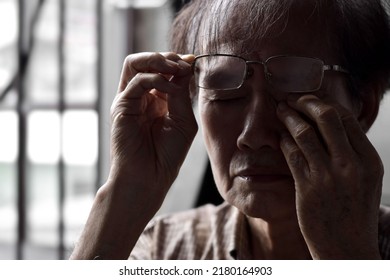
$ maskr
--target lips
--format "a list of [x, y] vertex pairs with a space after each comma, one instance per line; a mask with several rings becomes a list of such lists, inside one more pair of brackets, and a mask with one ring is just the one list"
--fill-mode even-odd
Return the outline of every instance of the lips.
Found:
[[284, 183], [288, 180], [293, 181], [292, 175], [283, 154], [270, 148], [262, 148], [260, 151], [250, 153], [246, 152], [238, 151], [234, 154], [230, 163], [230, 174], [235, 178], [246, 184], [260, 183], [265, 184], [279, 183], [284, 181]]
[[281, 181], [291, 180], [292, 178], [291, 176], [283, 175], [276, 175], [262, 174], [260, 175], [248, 175], [238, 176], [242, 179], [248, 182], [259, 183], [275, 183]]
[[249, 183], [275, 183], [288, 180], [292, 180], [292, 175], [288, 172], [279, 171], [271, 170], [263, 168], [246, 168], [240, 170], [236, 172], [235, 177], [237, 177], [240, 179]]

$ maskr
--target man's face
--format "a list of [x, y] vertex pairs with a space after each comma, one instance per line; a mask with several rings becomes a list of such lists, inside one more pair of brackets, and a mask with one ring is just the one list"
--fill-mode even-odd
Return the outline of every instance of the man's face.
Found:
[[[265, 80], [263, 67], [259, 65], [251, 65], [252, 74], [240, 89], [224, 92], [199, 89], [199, 109], [205, 142], [217, 186], [224, 199], [248, 215], [265, 219], [286, 219], [296, 214], [294, 181], [280, 147], [280, 136], [287, 131], [275, 112], [279, 102], [286, 100], [290, 93], [278, 91]], [[320, 37], [321, 31], [312, 25], [300, 23], [300, 13], [293, 13], [286, 28], [282, 34], [264, 43], [259, 41], [259, 48], [248, 50], [247, 54], [243, 55], [247, 60], [264, 60], [272, 56], [286, 54], [320, 58], [327, 64], [339, 64], [335, 56], [331, 54]], [[325, 102], [336, 102], [354, 111], [345, 82], [345, 74], [329, 72], [325, 74], [321, 89], [315, 92], [305, 93], [315, 95]], [[233, 45], [220, 45], [220, 53], [232, 53]]]

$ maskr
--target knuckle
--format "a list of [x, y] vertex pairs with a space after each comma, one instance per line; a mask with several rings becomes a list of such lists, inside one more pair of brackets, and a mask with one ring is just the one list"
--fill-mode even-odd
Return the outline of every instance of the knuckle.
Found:
[[307, 124], [301, 124], [297, 126], [295, 130], [295, 136], [294, 138], [298, 141], [307, 141], [313, 137], [317, 136], [316, 135], [314, 128]]
[[173, 60], [179, 60], [180, 58], [181, 57], [177, 54], [173, 52], [166, 52], [162, 55], [166, 58]]
[[153, 74], [149, 73], [139, 72], [134, 77], [130, 82], [130, 83], [134, 84], [138, 84], [142, 87], [146, 89], [150, 89], [151, 88], [158, 83], [161, 82], [162, 77], [161, 76], [157, 74]]
[[130, 81], [129, 80], [128, 89], [130, 93], [133, 89], [135, 89], [139, 88], [143, 90], [148, 90], [146, 89], [151, 88], [150, 81], [150, 79], [148, 79], [146, 74], [144, 73], [137, 73]]
[[128, 82], [133, 83], [141, 83], [147, 79], [148, 75], [148, 74], [143, 72], [139, 72]]
[[149, 58], [153, 59], [157, 59], [164, 60], [165, 58], [161, 53], [157, 52], [152, 52], [150, 53], [149, 54]]
[[[354, 172], [355, 174], [358, 173], [356, 168], [351, 163], [351, 159], [345, 154], [335, 155], [334, 162], [335, 162], [338, 169], [341, 170], [348, 170], [349, 172], [352, 170], [356, 171]], [[353, 162], [355, 162], [354, 160]]]
[[137, 56], [141, 55], [139, 54], [131, 54], [127, 56], [125, 57], [127, 58], [125, 58], [123, 63], [125, 68], [126, 67], [127, 67], [132, 65]]
[[158, 74], [150, 74], [149, 76], [150, 82], [152, 86], [152, 88], [163, 87], [164, 87], [165, 89], [167, 80], [162, 76]]
[[343, 114], [341, 117], [342, 121], [345, 122], [355, 122], [356, 120], [356, 118], [352, 112], [350, 112]]
[[137, 72], [134, 66], [135, 62], [137, 58], [138, 54], [129, 54], [125, 59], [123, 63], [123, 69], [127, 69], [125, 70], [129, 71], [128, 75], [133, 75]]
[[150, 53], [148, 58], [147, 61], [147, 67], [149, 68], [153, 67], [156, 63], [160, 63], [164, 61], [165, 61], [165, 57], [161, 54], [157, 52], [154, 52]]
[[320, 122], [324, 122], [335, 121], [339, 119], [339, 116], [337, 110], [333, 107], [326, 105], [322, 105], [324, 106], [318, 106], [314, 111], [317, 117], [317, 118]]
[[299, 150], [297, 149], [293, 149], [295, 150], [291, 150], [288, 155], [287, 160], [290, 166], [296, 169], [298, 169], [302, 167], [304, 162], [303, 162], [304, 160]]

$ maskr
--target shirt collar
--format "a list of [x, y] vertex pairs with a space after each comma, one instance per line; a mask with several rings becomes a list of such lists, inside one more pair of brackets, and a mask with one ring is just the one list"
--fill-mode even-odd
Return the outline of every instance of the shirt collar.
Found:
[[233, 234], [230, 237], [228, 248], [229, 248], [229, 253], [232, 258], [237, 260], [241, 260], [252, 259], [252, 255], [250, 250], [249, 241], [249, 226], [247, 218], [244, 214], [239, 211], [236, 207], [232, 206], [233, 208], [232, 218], [230, 221], [231, 225], [230, 225], [233, 230]]

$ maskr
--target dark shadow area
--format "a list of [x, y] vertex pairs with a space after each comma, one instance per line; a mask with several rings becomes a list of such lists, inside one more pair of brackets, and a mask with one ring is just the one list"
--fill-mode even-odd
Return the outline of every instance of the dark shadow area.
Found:
[[209, 160], [206, 167], [206, 169], [199, 193], [196, 203], [195, 207], [210, 203], [215, 205], [219, 205], [220, 204], [224, 201], [217, 189], [213, 176]]

